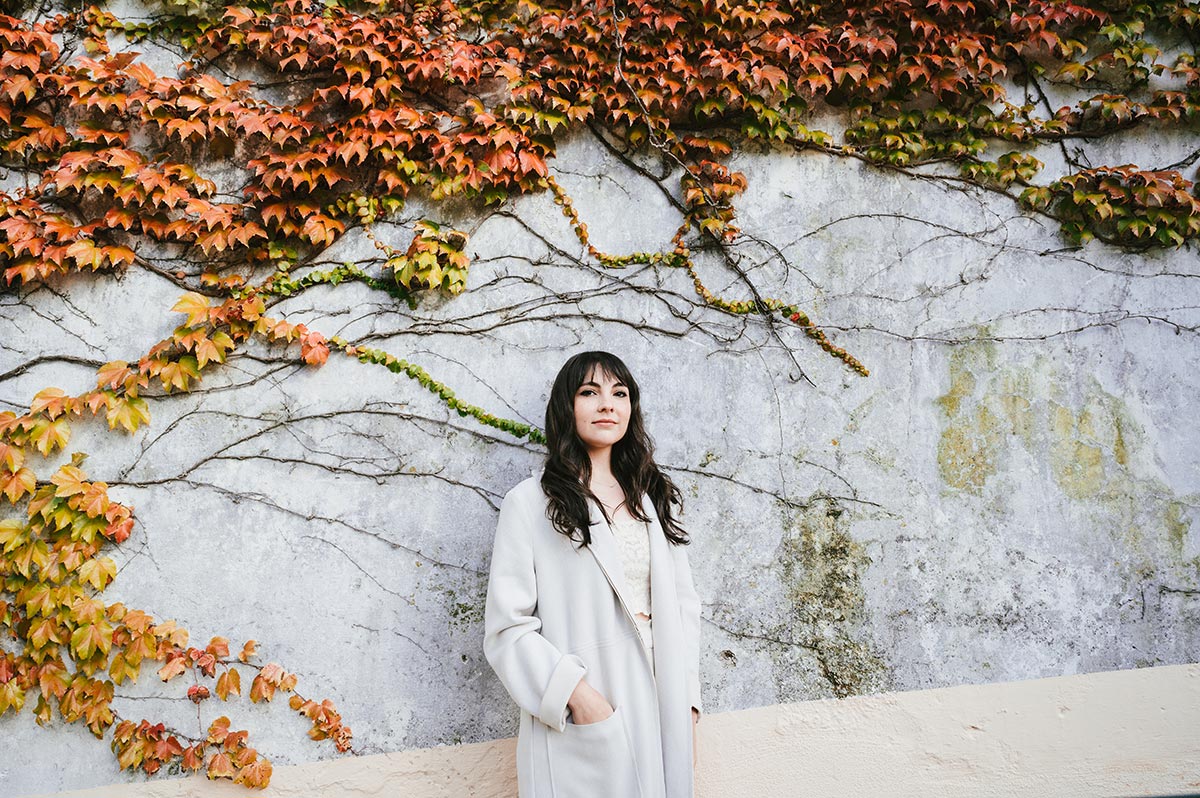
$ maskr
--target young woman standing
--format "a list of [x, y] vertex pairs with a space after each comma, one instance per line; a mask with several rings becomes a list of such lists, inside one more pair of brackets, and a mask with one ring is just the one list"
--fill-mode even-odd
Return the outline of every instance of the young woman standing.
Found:
[[510, 490], [503, 499], [494, 544], [486, 603], [484, 650], [487, 660], [521, 711], [517, 750], [519, 798], [694, 798], [695, 725], [701, 713], [699, 674], [699, 603], [685, 550], [689, 534], [676, 523], [672, 505], [682, 505], [679, 491], [654, 463], [652, 443], [644, 428], [637, 384], [622, 360], [606, 352], [585, 352], [570, 358], [557, 375], [545, 413], [549, 453], [544, 468]]

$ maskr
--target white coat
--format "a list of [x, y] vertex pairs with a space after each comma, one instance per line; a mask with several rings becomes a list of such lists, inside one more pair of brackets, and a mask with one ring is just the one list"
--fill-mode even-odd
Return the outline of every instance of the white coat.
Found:
[[[582, 547], [556, 530], [547, 516], [547, 502], [537, 471], [504, 495], [493, 548], [485, 610], [484, 655], [521, 712], [516, 754], [519, 798], [693, 798], [693, 725], [691, 707], [701, 710], [699, 674], [699, 600], [695, 591], [685, 547], [671, 544], [664, 535], [652, 502], [646, 496], [642, 505], [649, 517], [653, 670], [631, 614], [618, 545], [597, 503], [589, 499], [592, 544]], [[615, 708], [613, 714], [599, 722], [579, 725], [567, 722], [567, 700], [583, 677]]]

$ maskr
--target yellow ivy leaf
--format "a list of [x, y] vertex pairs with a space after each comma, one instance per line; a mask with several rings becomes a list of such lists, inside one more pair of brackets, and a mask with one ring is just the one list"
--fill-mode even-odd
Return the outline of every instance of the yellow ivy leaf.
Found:
[[163, 389], [169, 392], [172, 387], [182, 390], [188, 390], [189, 379], [198, 379], [200, 375], [196, 358], [191, 355], [184, 355], [177, 361], [172, 361], [165, 364], [159, 374], [162, 383]]
[[70, 430], [65, 417], [52, 421], [40, 420], [34, 424], [31, 433], [31, 439], [35, 444], [39, 452], [44, 456], [49, 455], [55, 447], [65, 448], [70, 436]]
[[0, 521], [0, 545], [3, 545], [3, 550], [5, 554], [10, 553], [16, 549], [24, 543], [26, 528], [24, 523], [17, 519], [5, 519]]
[[51, 478], [51, 483], [57, 486], [55, 496], [63, 498], [78, 494], [84, 493], [86, 489], [86, 475], [79, 469], [70, 465], [63, 465]]
[[8, 471], [16, 472], [22, 467], [24, 459], [24, 454], [22, 450], [16, 446], [3, 443], [0, 443], [0, 466], [7, 467]]
[[51, 618], [43, 618], [39, 623], [30, 625], [29, 639], [35, 649], [41, 649], [45, 647], [47, 642], [62, 643], [63, 641], [59, 634], [59, 627], [56, 621]]
[[113, 657], [109, 667], [109, 672], [115, 684], [120, 685], [127, 679], [131, 681], [136, 681], [139, 673], [139, 666], [130, 661], [130, 659], [126, 652], [120, 652]]
[[108, 408], [106, 416], [110, 429], [114, 429], [118, 423], [129, 432], [133, 432], [142, 424], [149, 424], [150, 416], [145, 400], [139, 397], [133, 398], [118, 398], [113, 401]]
[[11, 558], [12, 567], [23, 576], [28, 579], [32, 577], [35, 565], [40, 571], [45, 567], [49, 559], [49, 550], [45, 540], [35, 539], [16, 551]]
[[39, 695], [37, 704], [35, 710], [35, 720], [40, 726], [44, 726], [50, 723], [52, 719], [52, 706], [46, 701], [45, 697]]
[[92, 585], [96, 590], [101, 591], [115, 578], [117, 568], [112, 558], [104, 557], [90, 559], [81, 566], [78, 571], [80, 581]]
[[0, 716], [11, 706], [15, 713], [19, 712], [24, 705], [25, 697], [25, 691], [19, 687], [18, 679], [13, 679], [3, 684], [0, 684]]
[[171, 310], [186, 313], [188, 318], [187, 324], [190, 328], [208, 322], [210, 306], [207, 298], [195, 292], [187, 292], [177, 302]]
[[88, 660], [97, 650], [107, 654], [111, 648], [113, 632], [113, 628], [105, 621], [101, 620], [95, 623], [82, 625], [76, 629], [71, 638], [71, 646], [79, 658]]

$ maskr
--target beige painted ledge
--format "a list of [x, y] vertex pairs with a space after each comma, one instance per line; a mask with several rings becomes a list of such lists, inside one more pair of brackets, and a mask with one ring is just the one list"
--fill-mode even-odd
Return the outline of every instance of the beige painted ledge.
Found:
[[[780, 705], [705, 716], [700, 725], [698, 798], [761, 798], [767, 796], [876, 796], [1067, 797], [1200, 795], [1200, 663], [987, 685], [969, 686]], [[440, 747], [276, 768], [269, 789], [258, 792], [196, 776], [56, 794], [92, 798], [166, 798], [257, 795], [287, 797], [370, 796], [512, 798], [516, 796], [513, 738], [478, 744]]]

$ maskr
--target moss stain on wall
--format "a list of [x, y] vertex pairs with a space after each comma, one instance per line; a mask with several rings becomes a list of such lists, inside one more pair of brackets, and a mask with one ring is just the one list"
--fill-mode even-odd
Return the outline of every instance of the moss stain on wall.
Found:
[[[833, 695], [840, 697], [878, 692], [889, 688], [891, 671], [880, 651], [867, 636], [862, 578], [871, 561], [864, 548], [849, 535], [847, 514], [839, 507], [824, 501], [814, 501], [806, 512], [786, 511], [789, 519], [776, 553], [776, 562], [785, 591], [787, 615], [778, 636], [792, 641], [813, 654]], [[775, 678], [781, 702], [813, 696], [794, 696], [796, 656], [794, 649], [777, 649], [773, 655]]]

